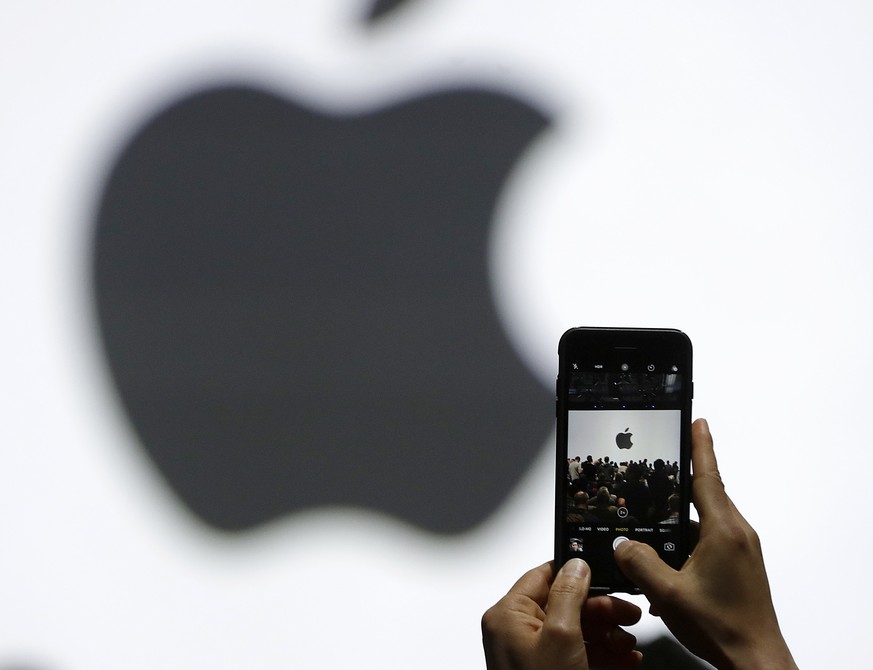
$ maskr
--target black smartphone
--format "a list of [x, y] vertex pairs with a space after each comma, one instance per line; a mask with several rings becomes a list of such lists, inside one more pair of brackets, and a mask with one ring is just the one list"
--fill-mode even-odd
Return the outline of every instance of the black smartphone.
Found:
[[555, 557], [558, 568], [574, 556], [586, 560], [592, 571], [592, 593], [640, 592], [619, 570], [612, 555], [615, 543], [623, 537], [652, 545], [663, 560], [678, 570], [689, 554], [690, 450], [691, 403], [693, 394], [691, 341], [682, 331], [670, 329], [572, 328], [563, 335], [558, 346], [559, 366], [556, 389], [557, 423], [555, 527]]

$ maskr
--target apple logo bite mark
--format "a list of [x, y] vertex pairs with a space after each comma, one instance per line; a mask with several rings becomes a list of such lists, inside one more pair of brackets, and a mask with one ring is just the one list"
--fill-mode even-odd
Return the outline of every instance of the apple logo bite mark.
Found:
[[443, 91], [356, 114], [318, 112], [259, 88], [228, 84], [193, 93], [156, 114], [129, 140], [112, 168], [98, 210], [94, 237], [93, 278], [98, 320], [107, 359], [119, 396], [145, 450], [183, 502], [215, 529], [244, 530], [287, 513], [323, 505], [356, 505], [382, 511], [434, 532], [457, 533], [476, 526], [501, 504], [551, 431], [547, 392], [525, 367], [506, 338], [492, 300], [486, 258], [492, 212], [505, 178], [522, 151], [549, 123], [542, 113], [507, 95], [472, 88]]
[[633, 433], [629, 432], [629, 427], [626, 427], [624, 432], [621, 432], [616, 435], [615, 440], [616, 444], [619, 449], [630, 449], [633, 445], [632, 440], [631, 442], [632, 434]]

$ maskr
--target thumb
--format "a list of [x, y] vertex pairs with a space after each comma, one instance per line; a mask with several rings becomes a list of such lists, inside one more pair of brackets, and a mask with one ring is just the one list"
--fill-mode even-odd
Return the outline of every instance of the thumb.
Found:
[[623, 574], [637, 585], [648, 598], [650, 602], [657, 597], [678, 574], [674, 569], [662, 561], [655, 550], [648, 544], [628, 540], [622, 542], [616, 546], [614, 554], [615, 559]]
[[583, 560], [576, 558], [567, 562], [558, 573], [550, 589], [548, 599], [548, 607], [543, 627], [543, 635], [547, 637], [555, 636], [561, 639], [578, 637], [580, 645], [582, 641], [581, 618], [581, 612], [588, 595], [590, 583], [590, 570], [588, 566]]

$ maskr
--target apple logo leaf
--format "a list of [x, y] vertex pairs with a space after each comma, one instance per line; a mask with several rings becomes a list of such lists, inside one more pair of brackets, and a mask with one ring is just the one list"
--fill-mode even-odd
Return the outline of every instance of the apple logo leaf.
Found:
[[110, 171], [97, 211], [93, 241], [93, 290], [102, 342], [119, 398], [145, 450], [183, 503], [216, 530], [242, 531], [286, 514], [321, 506], [360, 506], [384, 512], [435, 533], [458, 533], [476, 526], [500, 505], [523, 474], [551, 430], [548, 392], [523, 364], [506, 337], [492, 299], [487, 262], [491, 215], [506, 177], [524, 149], [550, 122], [542, 112], [506, 94], [472, 88], [434, 92], [365, 112], [328, 114], [260, 88], [230, 84], [193, 92], [154, 114], [121, 149]]
[[370, 7], [367, 15], [365, 19], [365, 23], [373, 24], [403, 5], [407, 4], [409, 0], [375, 0]]

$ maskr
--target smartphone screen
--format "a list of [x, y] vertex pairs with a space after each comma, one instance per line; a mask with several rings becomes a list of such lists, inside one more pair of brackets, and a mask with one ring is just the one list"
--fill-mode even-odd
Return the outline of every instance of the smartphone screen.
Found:
[[618, 537], [649, 543], [667, 563], [679, 569], [688, 555], [688, 514], [690, 491], [691, 344], [686, 335], [676, 330], [576, 328], [565, 333], [560, 343], [557, 391], [556, 534], [555, 556], [559, 565], [577, 555], [587, 561], [592, 570], [592, 590], [636, 592], [634, 585], [622, 575], [613, 558], [613, 547]]

